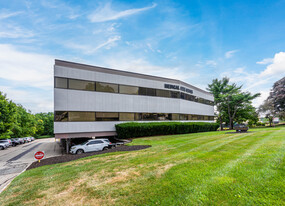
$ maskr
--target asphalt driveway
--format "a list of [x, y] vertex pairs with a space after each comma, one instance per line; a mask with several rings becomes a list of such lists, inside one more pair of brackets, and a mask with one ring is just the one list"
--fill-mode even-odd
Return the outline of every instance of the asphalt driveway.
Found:
[[0, 192], [18, 175], [28, 167], [31, 163], [35, 161], [34, 157], [34, 153], [38, 151], [45, 151], [45, 158], [63, 155], [58, 141], [56, 143], [54, 138], [48, 138], [46, 139], [41, 139], [28, 143], [14, 147], [11, 147], [4, 150], [0, 150]]

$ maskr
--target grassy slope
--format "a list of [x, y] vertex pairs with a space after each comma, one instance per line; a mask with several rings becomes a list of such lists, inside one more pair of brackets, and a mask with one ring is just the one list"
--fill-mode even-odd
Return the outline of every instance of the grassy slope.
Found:
[[146, 150], [102, 155], [57, 165], [46, 166], [27, 171], [15, 179], [6, 191], [0, 195], [0, 205], [107, 205], [111, 204], [122, 205], [196, 205], [200, 204], [209, 205], [285, 205], [285, 127], [251, 130], [253, 133], [243, 134], [227, 134], [223, 132], [215, 132], [181, 135], [153, 137], [136, 139], [132, 144], [151, 144], [153, 147]]

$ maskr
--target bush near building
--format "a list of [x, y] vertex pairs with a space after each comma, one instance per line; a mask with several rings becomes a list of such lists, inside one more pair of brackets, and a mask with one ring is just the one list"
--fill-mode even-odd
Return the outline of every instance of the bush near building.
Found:
[[181, 134], [192, 133], [203, 132], [212, 131], [216, 131], [220, 125], [216, 123], [192, 122], [169, 122], [141, 123], [131, 122], [129, 123], [125, 123], [117, 124], [116, 127], [116, 131], [119, 139], [130, 138], [149, 136], [160, 135]]

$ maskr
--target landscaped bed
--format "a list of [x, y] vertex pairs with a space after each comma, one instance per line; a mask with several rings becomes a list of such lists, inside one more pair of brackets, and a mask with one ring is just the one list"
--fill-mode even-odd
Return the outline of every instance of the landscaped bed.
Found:
[[132, 151], [140, 150], [145, 149], [151, 147], [150, 145], [137, 145], [129, 146], [123, 145], [115, 148], [110, 149], [101, 151], [85, 153], [81, 154], [74, 155], [70, 154], [48, 158], [44, 159], [39, 162], [37, 161], [32, 163], [27, 169], [28, 170], [42, 166], [46, 165], [50, 165], [54, 164], [67, 162], [90, 156], [109, 153], [113, 152]]

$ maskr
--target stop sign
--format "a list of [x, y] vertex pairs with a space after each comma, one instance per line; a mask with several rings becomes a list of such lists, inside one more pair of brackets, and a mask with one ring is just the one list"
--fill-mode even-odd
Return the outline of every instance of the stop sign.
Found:
[[44, 158], [44, 152], [43, 151], [39, 151], [37, 152], [36, 152], [34, 156], [36, 158], [34, 159], [40, 160]]

